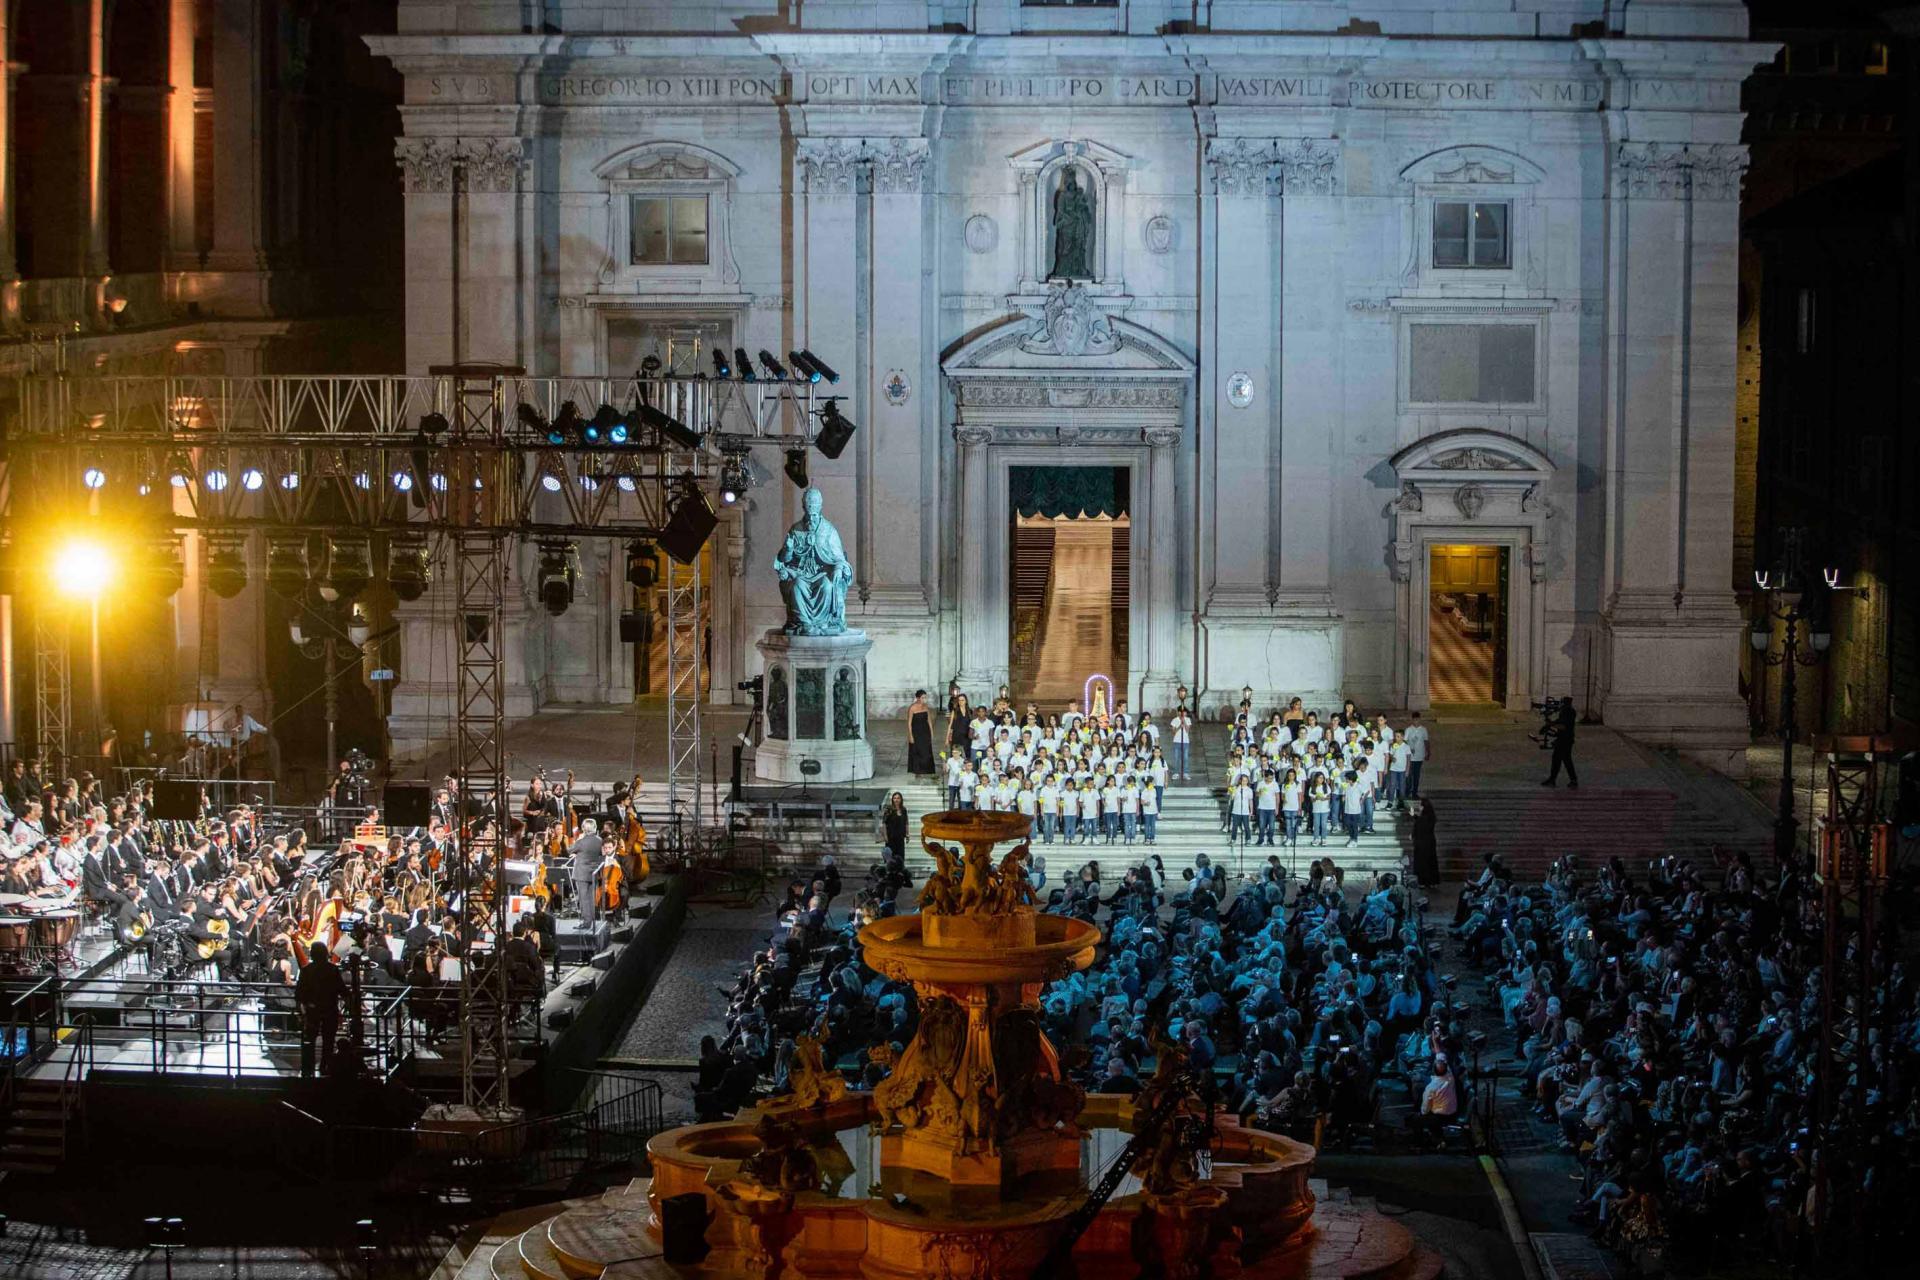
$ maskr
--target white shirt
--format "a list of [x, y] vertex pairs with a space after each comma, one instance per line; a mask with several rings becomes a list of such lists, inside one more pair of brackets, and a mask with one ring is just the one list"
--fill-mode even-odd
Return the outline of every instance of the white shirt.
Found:
[[1038, 804], [1038, 798], [1032, 788], [1021, 788], [1016, 797], [1016, 805], [1019, 812], [1024, 815], [1031, 816], [1036, 812]]
[[1078, 794], [1078, 801], [1080, 816], [1084, 819], [1096, 818], [1099, 814], [1100, 794], [1091, 788], [1081, 790]]
[[1192, 721], [1190, 715], [1182, 713], [1175, 716], [1172, 721], [1173, 733], [1173, 742], [1182, 744], [1190, 742], [1190, 729]]
[[1252, 810], [1253, 794], [1251, 788], [1241, 782], [1232, 788], [1230, 811], [1233, 816], [1250, 816]]
[[1405, 772], [1409, 761], [1410, 747], [1406, 742], [1399, 742], [1392, 745], [1389, 749], [1389, 767], [1392, 772]]
[[1158, 815], [1158, 800], [1157, 793], [1152, 786], [1148, 786], [1140, 788], [1139, 805], [1139, 812], [1144, 815]]
[[1409, 750], [1409, 759], [1413, 762], [1424, 762], [1427, 758], [1429, 732], [1425, 725], [1417, 723], [1407, 729], [1404, 736]]
[[1055, 784], [1050, 782], [1040, 789], [1038, 796], [1039, 807], [1041, 812], [1047, 814], [1055, 814], [1059, 812], [1060, 806], [1060, 788]]

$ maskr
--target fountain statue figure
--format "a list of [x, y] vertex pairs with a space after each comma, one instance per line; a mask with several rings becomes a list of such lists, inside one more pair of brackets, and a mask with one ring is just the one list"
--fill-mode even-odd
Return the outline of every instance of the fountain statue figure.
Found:
[[822, 515], [823, 496], [817, 488], [808, 488], [803, 495], [804, 516], [791, 526], [775, 559], [775, 570], [780, 582], [787, 615], [783, 631], [788, 635], [833, 636], [845, 634], [845, 597], [854, 574], [838, 532]]

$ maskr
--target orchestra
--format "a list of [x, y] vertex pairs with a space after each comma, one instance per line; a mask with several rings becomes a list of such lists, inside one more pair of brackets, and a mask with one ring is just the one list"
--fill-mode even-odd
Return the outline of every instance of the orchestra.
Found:
[[[451, 776], [437, 789], [425, 828], [389, 829], [375, 808], [343, 809], [341, 787], [330, 787], [329, 825], [347, 832], [311, 843], [304, 827], [279, 825], [245, 803], [217, 812], [202, 798], [202, 816], [191, 821], [153, 819], [150, 790], [137, 781], [112, 798], [90, 774], [46, 782], [32, 762], [13, 760], [0, 794], [0, 972], [71, 971], [81, 919], [94, 919], [121, 947], [146, 952], [150, 970], [168, 977], [263, 981], [292, 988], [319, 948], [337, 961], [358, 953], [371, 961], [371, 982], [410, 986], [409, 1005], [435, 1035], [452, 1025], [451, 983], [458, 983], [463, 917], [470, 921], [477, 965], [500, 955], [511, 971], [526, 970], [537, 989], [544, 960], [557, 957], [555, 916], [573, 914], [590, 923], [623, 913], [629, 896], [649, 872], [645, 832], [633, 802], [640, 780], [616, 789], [610, 802], [538, 772], [504, 834], [490, 815], [462, 814], [458, 785]], [[509, 938], [496, 938], [495, 885], [513, 895]], [[463, 846], [471, 874], [457, 875]]]

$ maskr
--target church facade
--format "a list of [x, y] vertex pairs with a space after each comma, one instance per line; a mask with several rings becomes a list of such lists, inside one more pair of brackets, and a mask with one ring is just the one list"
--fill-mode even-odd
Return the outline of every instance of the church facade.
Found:
[[[1732, 769], [1747, 737], [1736, 677], [1743, 625], [1731, 584], [1740, 81], [1772, 52], [1749, 42], [1739, 3], [1579, 0], [1216, 0], [1213, 4], [813, 3], [785, 6], [654, 0], [534, 5], [419, 0], [373, 48], [402, 72], [409, 367], [499, 360], [540, 376], [628, 374], [650, 356], [704, 374], [710, 350], [811, 350], [837, 369], [852, 446], [809, 467], [854, 568], [846, 621], [873, 637], [866, 692], [871, 715], [897, 714], [917, 688], [991, 690], [1010, 676], [1014, 469], [1124, 468], [1129, 492], [1125, 696], [1158, 711], [1185, 684], [1209, 711], [1240, 696], [1419, 707], [1432, 703], [1437, 550], [1478, 547], [1499, 567], [1493, 698], [1511, 708], [1566, 693], [1619, 729]], [[756, 641], [785, 617], [772, 559], [801, 502], [774, 453], [712, 540], [710, 686], [720, 701], [757, 669]], [[635, 688], [617, 617], [629, 601], [617, 548], [582, 547], [586, 589], [563, 617], [515, 609], [514, 703], [626, 701]], [[393, 711], [397, 745], [442, 706], [452, 664], [424, 606], [411, 620]]]

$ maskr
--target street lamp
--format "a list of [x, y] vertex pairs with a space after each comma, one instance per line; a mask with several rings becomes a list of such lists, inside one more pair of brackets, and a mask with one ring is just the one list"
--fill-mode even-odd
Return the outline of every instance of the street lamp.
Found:
[[[1789, 527], [1780, 531], [1781, 555], [1772, 568], [1755, 571], [1756, 588], [1773, 594], [1773, 600], [1755, 620], [1749, 641], [1757, 659], [1782, 671], [1779, 733], [1782, 747], [1782, 769], [1775, 829], [1775, 858], [1784, 863], [1793, 853], [1796, 841], [1792, 763], [1798, 668], [1816, 666], [1832, 643], [1823, 614], [1802, 608], [1807, 602], [1807, 576], [1804, 561], [1805, 530]], [[1784, 623], [1783, 644], [1777, 652], [1771, 649], [1773, 620]], [[1838, 580], [1837, 570], [1821, 570], [1821, 580], [1830, 585]], [[1801, 647], [1801, 626], [1807, 627], [1807, 649]]]
[[112, 555], [102, 543], [83, 537], [74, 537], [56, 548], [52, 561], [52, 582], [60, 593], [73, 600], [85, 600], [89, 607], [90, 635], [90, 687], [94, 743], [103, 743], [103, 681], [100, 640], [100, 599], [117, 575], [117, 566]]
[[350, 655], [357, 659], [371, 635], [370, 623], [359, 605], [354, 605], [345, 621], [344, 632], [335, 617], [316, 609], [307, 614], [322, 628], [318, 634], [312, 634], [298, 613], [289, 622], [290, 639], [307, 658], [324, 661], [323, 711], [326, 727], [326, 769], [331, 773], [338, 761], [336, 744], [339, 707], [337, 682], [341, 656]]

